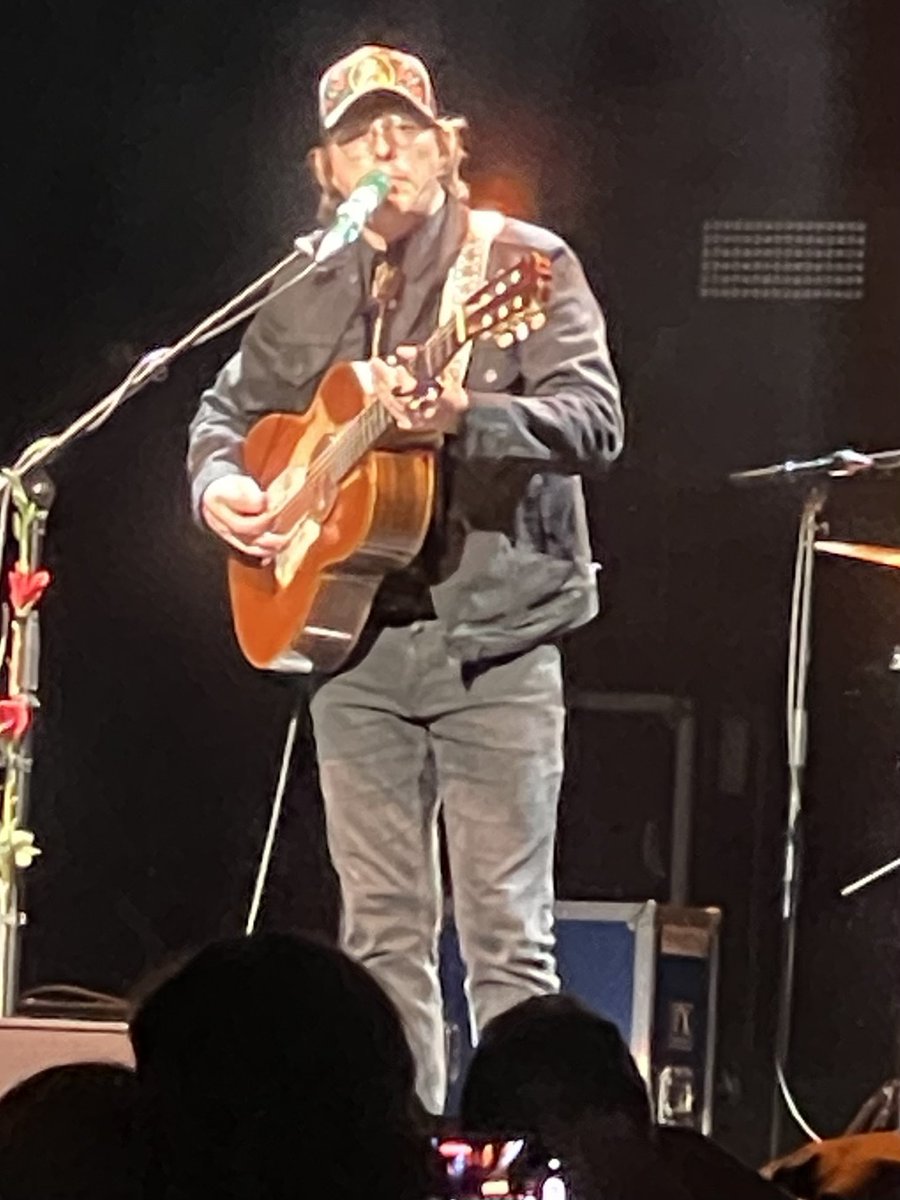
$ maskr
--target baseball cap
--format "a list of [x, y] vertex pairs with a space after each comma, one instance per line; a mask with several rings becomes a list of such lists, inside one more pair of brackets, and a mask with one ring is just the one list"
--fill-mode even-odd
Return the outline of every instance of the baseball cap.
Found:
[[356, 101], [368, 94], [385, 91], [399, 95], [430, 120], [436, 120], [436, 104], [432, 82], [424, 63], [412, 54], [382, 45], [364, 45], [336, 62], [323, 73], [319, 83], [319, 114], [322, 127], [326, 130], [332, 129]]

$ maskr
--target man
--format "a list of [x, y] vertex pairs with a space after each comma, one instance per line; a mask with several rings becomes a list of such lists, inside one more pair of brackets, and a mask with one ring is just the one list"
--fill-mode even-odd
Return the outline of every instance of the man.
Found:
[[[375, 403], [383, 404], [406, 434], [442, 440], [438, 497], [424, 548], [409, 567], [384, 579], [357, 654], [333, 677], [315, 680], [311, 708], [330, 850], [342, 887], [344, 946], [379, 978], [400, 1008], [417, 1062], [419, 1094], [431, 1112], [441, 1111], [445, 1089], [444, 1039], [436, 946], [443, 910], [436, 817], [443, 812], [455, 915], [476, 1029], [523, 998], [557, 990], [552, 921], [552, 866], [564, 718], [558, 637], [596, 615], [597, 599], [579, 474], [608, 467], [622, 449], [622, 415], [601, 314], [574, 255], [557, 237], [539, 228], [507, 219], [491, 242], [488, 274], [513, 264], [533, 248], [552, 258], [552, 290], [545, 327], [520, 344], [477, 343], [464, 382], [446, 373], [424, 400], [414, 392], [406, 348], [424, 341], [435, 326], [443, 288], [471, 225], [458, 172], [460, 122], [438, 117], [431, 79], [419, 59], [389, 47], [364, 46], [327, 70], [319, 86], [322, 143], [311, 156], [327, 213], [373, 168], [387, 172], [391, 188], [357, 243], [264, 306], [203, 402], [192, 425], [189, 461], [196, 512], [214, 532], [245, 555], [267, 561], [280, 547], [263, 492], [243, 470], [240, 445], [247, 430], [264, 412], [305, 409], [325, 369], [336, 361], [371, 359]], [[384, 290], [377, 283], [386, 266], [393, 284]]]

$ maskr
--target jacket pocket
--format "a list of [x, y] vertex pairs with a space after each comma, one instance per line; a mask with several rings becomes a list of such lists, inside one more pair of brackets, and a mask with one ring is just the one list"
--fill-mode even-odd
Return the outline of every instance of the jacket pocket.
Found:
[[493, 342], [477, 342], [473, 352], [466, 380], [466, 386], [473, 391], [504, 393], [518, 393], [521, 389], [521, 376], [520, 365], [516, 345], [503, 350]]

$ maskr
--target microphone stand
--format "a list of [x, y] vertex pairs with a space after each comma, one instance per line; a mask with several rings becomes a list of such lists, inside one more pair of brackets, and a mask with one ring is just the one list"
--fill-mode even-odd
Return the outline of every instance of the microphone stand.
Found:
[[[40, 630], [37, 602], [43, 589], [38, 582], [37, 595], [32, 601], [20, 592], [12, 598], [12, 616], [5, 612], [3, 647], [10, 646], [8, 669], [8, 703], [19, 713], [19, 733], [3, 746], [2, 762], [4, 769], [2, 801], [0, 808], [0, 1016], [12, 1015], [18, 974], [18, 934], [26, 919], [20, 904], [20, 874], [39, 852], [26, 825], [31, 786], [33, 733], [32, 713], [38, 702]], [[42, 472], [31, 475], [21, 489], [15, 488], [19, 550], [14, 572], [21, 579], [39, 579], [41, 554], [54, 488], [49, 478]], [[6, 655], [0, 651], [0, 665]]]
[[[166, 380], [169, 365], [184, 352], [213, 338], [250, 316], [265, 303], [307, 277], [331, 256], [319, 254], [275, 289], [256, 301], [249, 300], [308, 249], [305, 238], [296, 240], [295, 249], [169, 346], [147, 352], [119, 385], [59, 433], [39, 439], [27, 447], [10, 467], [0, 469], [0, 563], [2, 567], [10, 515], [19, 549], [15, 567], [10, 574], [10, 605], [3, 605], [0, 632], [0, 676], [6, 664], [7, 695], [0, 700], [0, 765], [3, 769], [3, 790], [0, 811], [0, 1017], [13, 1016], [18, 1000], [20, 934], [28, 919], [22, 908], [22, 873], [40, 851], [35, 845], [33, 834], [26, 826], [32, 768], [33, 714], [38, 705], [39, 630], [37, 604], [50, 579], [39, 561], [54, 489], [42, 466], [83, 435], [96, 431], [128, 400], [150, 383]], [[355, 228], [336, 249], [341, 249], [360, 232]]]
[[803, 831], [802, 827], [803, 793], [808, 743], [807, 687], [812, 656], [812, 633], [811, 620], [814, 585], [815, 545], [821, 514], [827, 499], [830, 480], [878, 470], [892, 471], [900, 468], [900, 450], [865, 455], [850, 449], [842, 449], [814, 459], [788, 462], [729, 474], [730, 482], [742, 485], [775, 482], [807, 482], [799, 522], [793, 580], [787, 665], [786, 716], [787, 762], [789, 789], [783, 848], [783, 865], [780, 914], [781, 940], [775, 1055], [775, 1075], [770, 1138], [770, 1158], [775, 1158], [780, 1150], [782, 1098], [795, 1121], [808, 1135], [812, 1134], [795, 1105], [785, 1075], [790, 1048], [797, 934], [797, 916], [802, 870]]
[[812, 653], [812, 634], [811, 619], [814, 578], [814, 547], [821, 513], [827, 498], [827, 485], [813, 484], [806, 493], [800, 517], [795, 561], [788, 652], [786, 701], [786, 731], [789, 790], [784, 839], [784, 853], [781, 900], [781, 955], [775, 1054], [776, 1073], [770, 1141], [770, 1157], [775, 1157], [781, 1131], [779, 1096], [784, 1096], [790, 1106], [790, 1095], [786, 1080], [786, 1067], [790, 1049], [792, 1004], [794, 987], [798, 904], [802, 867], [803, 839], [802, 816], [803, 792], [808, 743], [807, 687]]

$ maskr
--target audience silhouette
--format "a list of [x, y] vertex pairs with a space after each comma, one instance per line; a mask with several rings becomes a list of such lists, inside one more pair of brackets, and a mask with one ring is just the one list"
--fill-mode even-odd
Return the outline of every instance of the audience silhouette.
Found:
[[[264, 934], [212, 944], [164, 979], [137, 1006], [130, 1028], [137, 1069], [91, 1063], [48, 1068], [0, 1098], [0, 1200], [293, 1200], [300, 1195], [327, 1194], [331, 1200], [417, 1200], [442, 1194], [429, 1121], [415, 1094], [413, 1059], [395, 1008], [374, 978], [337, 948], [290, 934]], [[473, 1057], [461, 1096], [461, 1130], [486, 1137], [525, 1137], [530, 1161], [560, 1159], [576, 1200], [769, 1200], [783, 1193], [696, 1132], [655, 1126], [645, 1083], [617, 1027], [570, 996], [530, 998], [490, 1022]]]
[[568, 1167], [572, 1189], [585, 1200], [773, 1200], [780, 1192], [694, 1130], [654, 1126], [646, 1086], [617, 1027], [570, 995], [533, 997], [494, 1019], [486, 1028], [471, 1063], [461, 1098], [461, 1127], [474, 1132], [527, 1134], [542, 1154], [557, 1157]]
[[5, 1200], [138, 1200], [140, 1180], [135, 1131], [138, 1091], [134, 1072], [123, 1066], [104, 1063], [81, 1063], [49, 1067], [21, 1083], [0, 1098], [0, 1199]]
[[364, 969], [335, 948], [288, 934], [267, 934], [217, 943], [202, 951], [143, 1001], [130, 1024], [142, 1099], [142, 1123], [146, 1140], [148, 1194], [155, 1200], [279, 1200], [319, 1192], [337, 1200], [363, 1197], [417, 1200], [426, 1193], [429, 1145], [415, 1096], [413, 1061], [397, 1013], [380, 987]]

